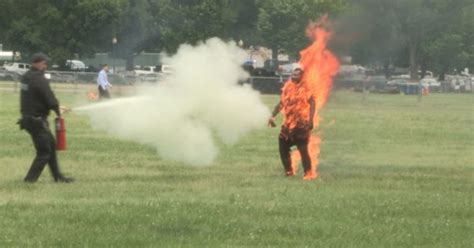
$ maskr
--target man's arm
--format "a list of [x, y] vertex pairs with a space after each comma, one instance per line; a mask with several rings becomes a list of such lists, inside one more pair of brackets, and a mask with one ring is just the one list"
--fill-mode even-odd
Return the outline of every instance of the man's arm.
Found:
[[271, 127], [276, 127], [275, 120], [275, 118], [279, 113], [281, 109], [281, 100], [274, 108], [273, 113], [272, 111], [272, 115], [268, 122], [268, 126]]
[[274, 109], [272, 113], [272, 118], [275, 118], [279, 113], [281, 109], [281, 102], [277, 102], [279, 103], [274, 107]]
[[108, 77], [107, 73], [104, 73], [105, 80], [107, 88], [108, 87], [112, 87], [112, 84], [108, 81]]

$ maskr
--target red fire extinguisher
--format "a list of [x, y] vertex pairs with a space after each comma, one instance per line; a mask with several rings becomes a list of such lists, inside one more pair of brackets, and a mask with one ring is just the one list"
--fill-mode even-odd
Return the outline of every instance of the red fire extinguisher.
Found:
[[64, 118], [60, 117], [59, 117], [55, 119], [56, 135], [56, 150], [66, 150], [67, 146], [66, 139], [66, 135], [65, 122]]

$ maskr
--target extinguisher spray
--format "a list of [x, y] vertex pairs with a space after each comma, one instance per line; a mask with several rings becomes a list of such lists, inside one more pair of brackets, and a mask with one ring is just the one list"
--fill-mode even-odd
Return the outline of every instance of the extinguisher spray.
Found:
[[67, 146], [66, 139], [66, 135], [65, 122], [64, 118], [60, 117], [59, 117], [55, 119], [56, 135], [56, 150], [66, 150]]

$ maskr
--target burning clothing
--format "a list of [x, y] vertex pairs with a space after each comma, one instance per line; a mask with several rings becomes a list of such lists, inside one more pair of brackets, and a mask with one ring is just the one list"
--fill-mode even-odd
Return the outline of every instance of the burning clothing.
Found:
[[[318, 177], [317, 169], [319, 157], [321, 140], [319, 132], [312, 134], [311, 131], [313, 127], [318, 127], [320, 119], [318, 113], [326, 103], [333, 83], [333, 79], [339, 69], [339, 61], [327, 48], [327, 44], [331, 36], [328, 23], [327, 16], [323, 16], [318, 22], [309, 24], [306, 31], [306, 36], [312, 40], [312, 44], [300, 52], [300, 59], [298, 63], [302, 69], [295, 69], [292, 74], [292, 80], [283, 87], [281, 98], [281, 102], [276, 106], [272, 116], [269, 121], [269, 127], [275, 127], [275, 116], [281, 111], [285, 118], [280, 135], [280, 154], [288, 176], [295, 174], [296, 165], [301, 159], [306, 170], [303, 180], [312, 180]], [[292, 144], [298, 147], [299, 153], [295, 151], [290, 153], [290, 159], [288, 159], [288, 153]]]
[[306, 87], [304, 83], [295, 83], [289, 80], [285, 85], [282, 90], [280, 105], [280, 110], [284, 116], [284, 122], [281, 129], [280, 138], [287, 140], [301, 142], [308, 139], [310, 135], [312, 127], [312, 117], [314, 114], [314, 98], [310, 90]]
[[[298, 79], [302, 74], [298, 72], [295, 76], [295, 82], [293, 79], [287, 82], [283, 88], [280, 103], [275, 107], [272, 119], [280, 112], [284, 114], [284, 120], [279, 137], [279, 147], [280, 157], [287, 176], [293, 176], [296, 171], [296, 162], [293, 158], [291, 151], [291, 146], [297, 146], [303, 165], [305, 173], [305, 178], [309, 177], [313, 178], [311, 170], [311, 159], [309, 146], [315, 110], [315, 101], [313, 96], [305, 84]], [[270, 124], [273, 124], [274, 119], [271, 120]]]

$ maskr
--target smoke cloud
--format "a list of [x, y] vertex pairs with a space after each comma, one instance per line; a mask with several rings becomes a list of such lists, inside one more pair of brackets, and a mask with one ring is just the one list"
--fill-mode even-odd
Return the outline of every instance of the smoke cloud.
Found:
[[93, 127], [107, 131], [111, 135], [124, 139], [154, 146], [161, 157], [165, 159], [180, 161], [192, 165], [209, 165], [216, 158], [218, 151], [216, 144], [217, 139], [228, 145], [232, 145], [251, 130], [264, 127], [270, 114], [268, 108], [262, 103], [259, 93], [247, 85], [239, 85], [237, 81], [245, 79], [248, 75], [240, 68], [246, 57], [245, 52], [236, 46], [234, 42], [226, 43], [216, 38], [212, 38], [196, 46], [182, 45], [178, 50], [177, 54], [171, 57], [164, 58], [164, 63], [172, 66], [174, 72], [157, 85], [153, 87], [141, 88], [135, 97], [117, 99], [74, 109], [79, 112], [89, 116]]

